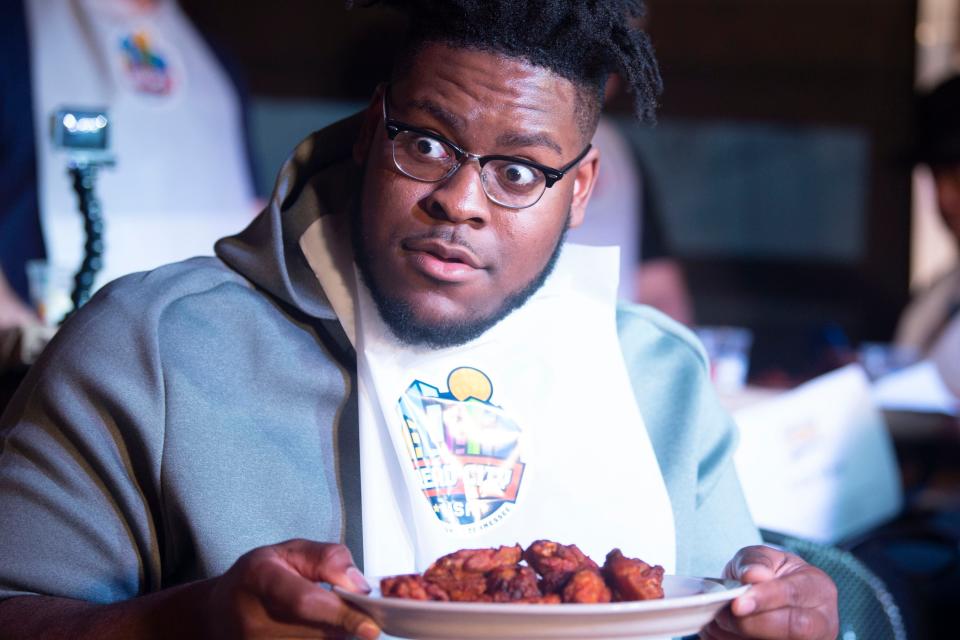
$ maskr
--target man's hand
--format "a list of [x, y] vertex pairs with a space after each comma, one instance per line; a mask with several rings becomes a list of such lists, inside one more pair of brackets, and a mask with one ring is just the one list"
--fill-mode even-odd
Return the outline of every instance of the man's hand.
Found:
[[832, 580], [822, 571], [794, 555], [763, 546], [752, 546], [740, 550], [724, 570], [725, 577], [735, 579], [753, 585], [748, 592], [733, 601], [730, 607], [722, 611], [713, 622], [701, 631], [700, 637], [706, 640], [729, 640], [743, 638], [778, 640], [836, 640], [839, 625], [836, 588]]
[[305, 540], [292, 540], [280, 544], [257, 548], [244, 555], [222, 576], [213, 581], [209, 597], [209, 606], [213, 628], [209, 629], [209, 638], [345, 638], [355, 636], [365, 640], [372, 640], [379, 636], [380, 630], [368, 616], [351, 607], [332, 592], [316, 583], [323, 582], [354, 592], [368, 592], [369, 587], [353, 562], [350, 552], [343, 545], [312, 542]]

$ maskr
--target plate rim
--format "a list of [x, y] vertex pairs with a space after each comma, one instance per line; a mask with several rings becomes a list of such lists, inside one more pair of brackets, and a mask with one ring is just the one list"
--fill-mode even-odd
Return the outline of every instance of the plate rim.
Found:
[[747, 592], [751, 585], [734, 580], [669, 574], [664, 576], [664, 580], [693, 580], [721, 587], [704, 593], [637, 601], [602, 603], [567, 603], [560, 605], [544, 605], [532, 604], [525, 606], [519, 603], [453, 602], [384, 597], [378, 593], [380, 577], [368, 578], [368, 583], [377, 585], [370, 594], [355, 593], [334, 585], [331, 589], [342, 598], [362, 608], [364, 604], [374, 607], [389, 607], [395, 610], [420, 611], [425, 613], [438, 612], [468, 612], [504, 615], [529, 615], [574, 616], [612, 614], [624, 614], [663, 611], [703, 606], [732, 600]]

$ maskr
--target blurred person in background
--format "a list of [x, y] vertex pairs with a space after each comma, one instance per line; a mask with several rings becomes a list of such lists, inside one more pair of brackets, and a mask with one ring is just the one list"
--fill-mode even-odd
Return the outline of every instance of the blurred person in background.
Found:
[[[119, 276], [200, 254], [211, 254], [214, 240], [246, 227], [257, 207], [245, 134], [244, 114], [237, 85], [208, 44], [193, 27], [175, 0], [27, 0], [10, 2], [0, 32], [0, 82], [4, 97], [0, 118], [0, 260], [0, 334], [9, 345], [42, 321], [30, 306], [27, 263], [45, 260], [51, 272], [67, 273], [70, 284], [83, 259], [83, 222], [68, 172], [69, 153], [55, 147], [51, 138], [52, 114], [62, 108], [107, 110], [108, 142], [116, 166], [99, 171], [95, 188], [104, 220], [104, 263], [94, 282], [94, 289]], [[21, 364], [19, 355], [7, 353], [6, 364], [0, 352], [0, 370]], [[47, 309], [54, 316], [41, 319], [55, 325], [65, 309]]]
[[[960, 76], [954, 76], [938, 86], [931, 92], [921, 97], [918, 104], [917, 145], [916, 160], [930, 167], [935, 183], [938, 207], [944, 223], [956, 242], [960, 245]], [[932, 356], [937, 344], [950, 322], [960, 316], [960, 264], [957, 264], [915, 296], [903, 313], [896, 331], [895, 342], [898, 346], [913, 350], [922, 356]]]
[[[612, 117], [602, 114], [592, 142], [605, 159], [599, 172], [583, 225], [568, 232], [568, 241], [591, 245], [619, 246], [621, 260], [619, 295], [622, 299], [653, 306], [681, 323], [689, 325], [693, 324], [693, 309], [684, 273], [680, 264], [671, 254], [654, 189], [645, 170], [641, 156], [633, 143]], [[607, 105], [622, 90], [622, 80], [615, 73], [607, 80], [604, 99]]]
[[956, 397], [960, 399], [960, 315], [956, 314], [934, 344], [931, 350], [931, 356], [945, 384]]

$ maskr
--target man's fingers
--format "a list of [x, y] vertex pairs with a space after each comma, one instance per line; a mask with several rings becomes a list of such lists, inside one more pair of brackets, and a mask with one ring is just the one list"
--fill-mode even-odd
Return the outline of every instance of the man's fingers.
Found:
[[753, 584], [748, 592], [734, 600], [731, 606], [732, 612], [740, 617], [787, 607], [810, 608], [836, 601], [836, 591], [832, 582], [824, 577], [820, 571], [810, 565], [793, 573], [774, 580]]
[[323, 628], [343, 629], [349, 634], [368, 640], [378, 637], [379, 629], [372, 619], [350, 606], [332, 592], [316, 584], [309, 579], [290, 571], [278, 564], [269, 568], [265, 567], [261, 575], [262, 595], [263, 605], [272, 619], [287, 624]]
[[352, 592], [365, 593], [370, 591], [370, 586], [355, 565], [351, 553], [343, 544], [320, 543], [307, 540], [295, 539], [276, 545], [276, 550], [287, 563], [298, 573], [308, 580], [332, 584]]
[[784, 553], [763, 545], [756, 545], [743, 548], [738, 552], [724, 570], [726, 577], [746, 582], [758, 582], [772, 579], [783, 564], [786, 558]]
[[821, 609], [792, 607], [787, 607], [755, 614], [744, 618], [739, 618], [724, 610], [713, 622], [718, 628], [737, 637], [747, 637], [759, 640], [803, 640], [826, 637], [832, 627], [830, 621]]
[[741, 635], [728, 632], [722, 629], [715, 623], [711, 623], [702, 629], [699, 633], [700, 640], [744, 640]]
[[810, 640], [837, 636], [837, 600], [836, 587], [827, 574], [792, 554], [763, 546], [743, 548], [725, 568], [726, 575], [750, 584], [750, 589], [735, 600], [717, 616], [707, 632], [722, 640], [722, 632], [738, 637], [777, 640]]
[[757, 602], [753, 595], [748, 592], [748, 593], [735, 599], [731, 604], [731, 609], [736, 616], [741, 617], [754, 613], [757, 608]]
[[774, 570], [764, 565], [752, 564], [743, 566], [738, 569], [738, 575], [735, 579], [747, 584], [755, 584], [770, 581], [776, 578], [776, 574]]

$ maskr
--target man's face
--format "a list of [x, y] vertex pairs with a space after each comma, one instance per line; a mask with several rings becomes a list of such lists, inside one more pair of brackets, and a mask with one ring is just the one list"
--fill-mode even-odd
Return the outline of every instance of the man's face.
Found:
[[[597, 153], [592, 150], [582, 162], [546, 191], [537, 203], [525, 209], [510, 209], [492, 202], [484, 192], [478, 163], [469, 159], [455, 174], [439, 182], [422, 182], [400, 173], [393, 161], [391, 140], [386, 135], [378, 96], [371, 104], [356, 155], [367, 164], [354, 234], [357, 262], [384, 318], [402, 340], [442, 346], [464, 342], [482, 333], [533, 293], [552, 266], [567, 226], [579, 225], [595, 177]], [[439, 134], [473, 154], [508, 154], [559, 169], [574, 159], [588, 143], [577, 126], [574, 85], [550, 71], [492, 53], [431, 44], [417, 54], [408, 72], [390, 88], [389, 103], [390, 118]]]

